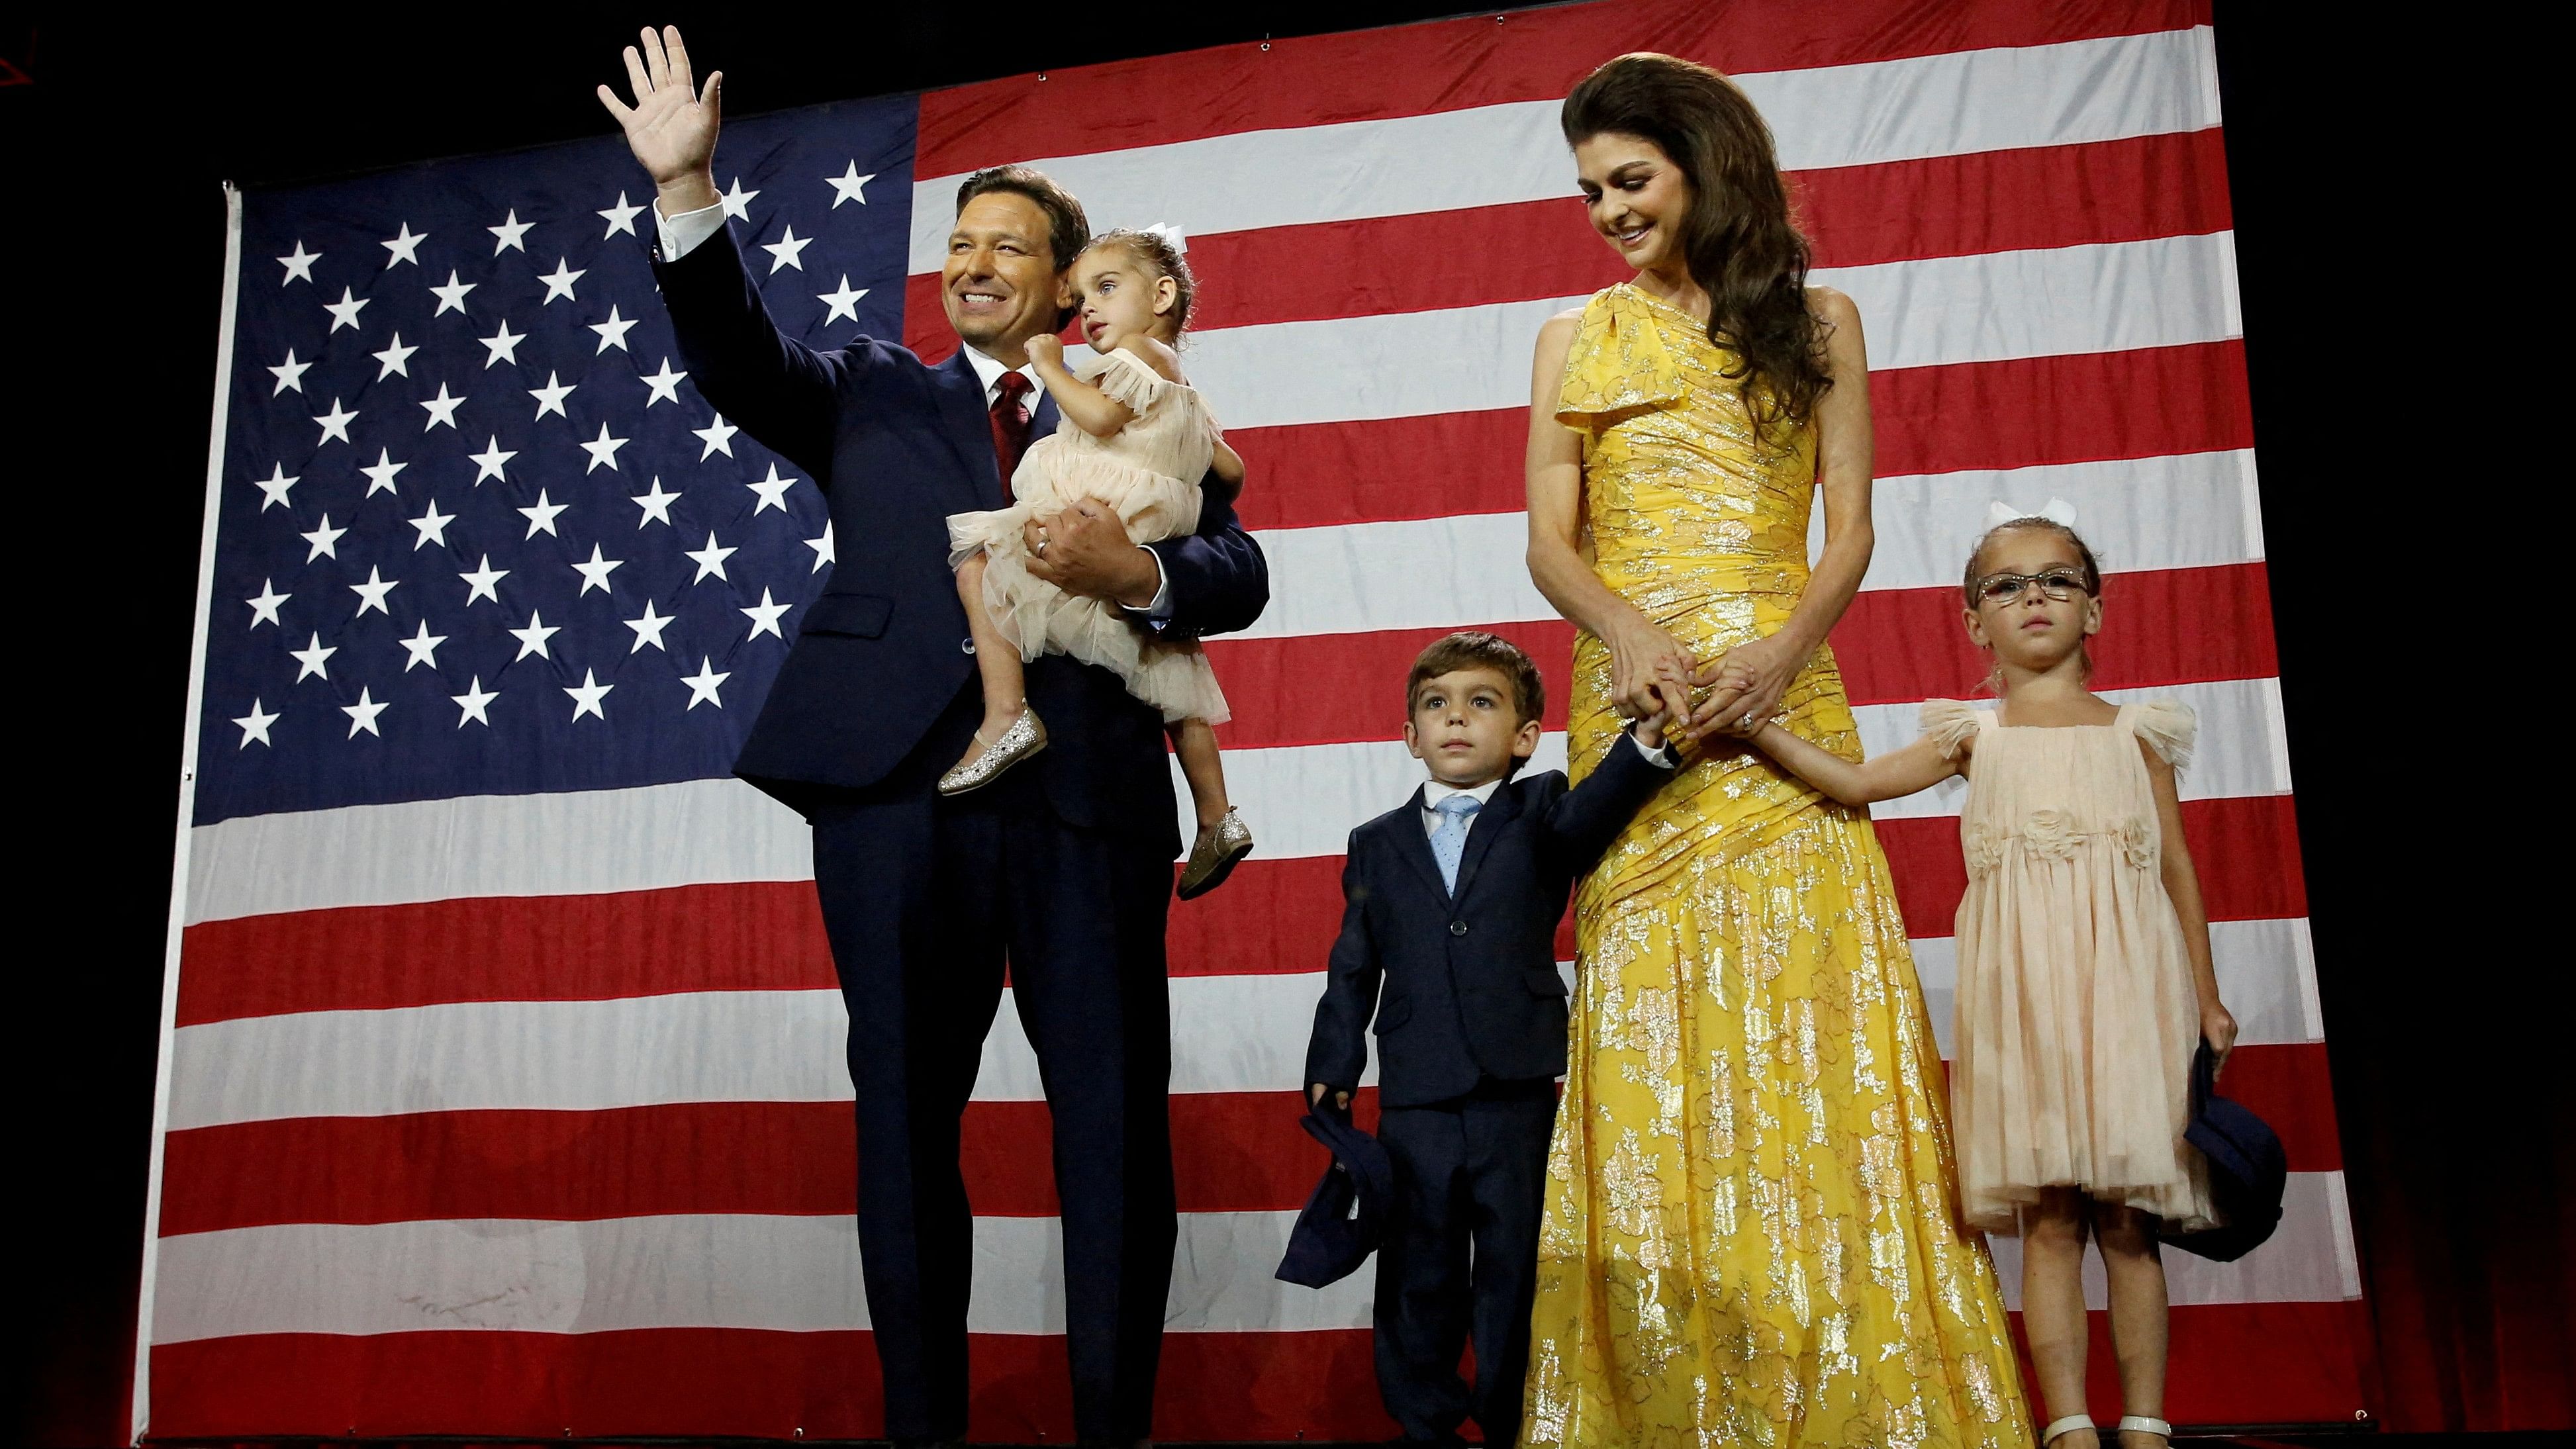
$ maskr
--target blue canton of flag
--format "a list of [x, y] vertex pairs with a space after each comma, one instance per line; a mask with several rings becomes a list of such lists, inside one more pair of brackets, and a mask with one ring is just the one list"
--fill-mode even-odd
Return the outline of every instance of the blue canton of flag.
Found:
[[[834, 555], [819, 488], [713, 411], [692, 386], [650, 273], [653, 187], [615, 137], [245, 197], [198, 766], [196, 823], [252, 814], [455, 796], [614, 788], [724, 775]], [[901, 97], [727, 121], [714, 169], [746, 258], [781, 329], [819, 348], [900, 332], [917, 106]]]

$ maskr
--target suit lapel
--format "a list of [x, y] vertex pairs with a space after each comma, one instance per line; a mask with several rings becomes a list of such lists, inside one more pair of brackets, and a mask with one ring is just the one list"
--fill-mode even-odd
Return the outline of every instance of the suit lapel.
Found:
[[1039, 399], [1031, 414], [1030, 441], [1033, 445], [1037, 439], [1052, 435], [1059, 428], [1061, 413], [1052, 395], [1042, 387], [1037, 390]]
[[930, 370], [943, 424], [941, 431], [957, 452], [967, 487], [966, 499], [951, 512], [998, 508], [1007, 502], [1007, 488], [999, 477], [997, 456], [992, 441], [990, 414], [982, 383], [962, 346], [950, 359]]
[[1464, 847], [1455, 896], [1463, 901], [1471, 888], [1478, 868], [1497, 837], [1520, 810], [1520, 797], [1512, 782], [1506, 781], [1476, 814]]
[[1395, 838], [1395, 850], [1420, 874], [1436, 899], [1447, 901], [1449, 895], [1430, 847], [1428, 837], [1420, 822], [1425, 791], [1418, 787], [1405, 813], [1389, 823]]

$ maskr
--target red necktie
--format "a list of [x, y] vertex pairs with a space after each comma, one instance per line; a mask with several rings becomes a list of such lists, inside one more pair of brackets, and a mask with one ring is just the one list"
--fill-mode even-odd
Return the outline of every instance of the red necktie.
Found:
[[1033, 385], [1028, 377], [1015, 370], [1002, 375], [989, 413], [1005, 507], [1012, 501], [1011, 480], [1029, 442], [1031, 412], [1023, 400]]

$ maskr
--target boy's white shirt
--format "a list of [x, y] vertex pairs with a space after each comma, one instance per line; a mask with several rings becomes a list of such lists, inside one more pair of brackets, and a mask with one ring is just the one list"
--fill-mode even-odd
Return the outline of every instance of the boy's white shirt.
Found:
[[[677, 262], [713, 236], [724, 224], [724, 202], [720, 202], [666, 218], [657, 203], [653, 209], [660, 249], [665, 259]], [[969, 362], [982, 384], [988, 410], [998, 396], [1001, 377], [1014, 370], [1029, 380], [1033, 390], [1043, 393], [1044, 385], [1029, 364], [1013, 370], [969, 345], [964, 347]], [[1153, 549], [1138, 545], [1154, 562], [1158, 583], [1156, 594], [1146, 606], [1119, 605], [1128, 614], [1162, 619], [1170, 613], [1170, 584], [1161, 558]]]
[[[1454, 796], [1464, 795], [1476, 799], [1480, 811], [1509, 776], [1502, 776], [1473, 787], [1460, 788], [1447, 786], [1436, 779], [1428, 780], [1423, 788], [1422, 803], [1419, 813], [1427, 836], [1436, 833], [1442, 821], [1435, 808], [1443, 801]], [[1663, 746], [1649, 747], [1638, 742], [1632, 733], [1624, 736], [1651, 765], [1670, 771], [1675, 767], [1668, 748]]]

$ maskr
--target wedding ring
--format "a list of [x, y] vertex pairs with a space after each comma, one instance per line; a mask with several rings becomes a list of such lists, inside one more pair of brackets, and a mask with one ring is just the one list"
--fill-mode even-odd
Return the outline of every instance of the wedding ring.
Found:
[[1043, 557], [1051, 541], [1047, 534], [1041, 531], [1035, 546], [1034, 551], [1038, 556]]

